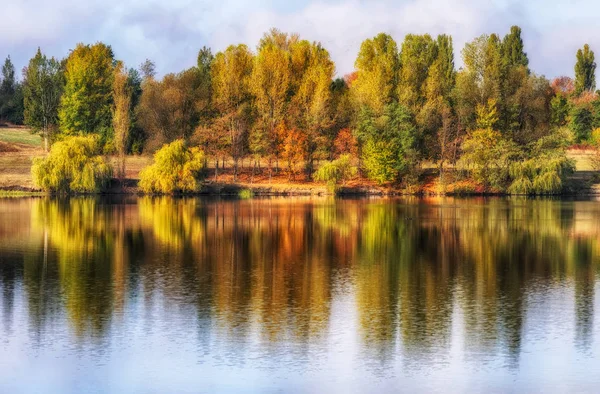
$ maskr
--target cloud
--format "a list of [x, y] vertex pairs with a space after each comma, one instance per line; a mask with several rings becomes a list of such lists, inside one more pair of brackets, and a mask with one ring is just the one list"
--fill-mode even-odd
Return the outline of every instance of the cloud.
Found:
[[595, 49], [600, 50], [600, 37], [595, 30], [600, 13], [600, 6], [593, 0], [581, 0], [568, 3], [557, 0], [533, 0], [526, 2], [511, 0], [482, 1], [478, 0], [407, 0], [403, 1], [381, 0], [258, 1], [230, 0], [205, 1], [179, 0], [91, 0], [84, 2], [73, 0], [9, 0], [3, 11], [8, 16], [0, 26], [0, 56], [11, 55], [17, 67], [23, 67], [39, 45], [49, 55], [64, 57], [77, 42], [93, 43], [100, 40], [112, 45], [116, 55], [130, 66], [137, 66], [148, 57], [156, 62], [159, 73], [175, 72], [194, 65], [198, 49], [207, 44], [217, 51], [235, 43], [245, 43], [253, 49], [264, 32], [273, 27], [290, 32], [297, 32], [304, 38], [323, 43], [336, 63], [339, 76], [352, 71], [354, 60], [362, 41], [383, 31], [392, 35], [400, 45], [406, 33], [451, 34], [454, 39], [456, 62], [460, 67], [460, 52], [466, 42], [481, 34], [495, 32], [504, 35], [514, 23], [521, 26], [532, 69], [549, 77], [572, 74], [576, 49], [587, 42]]

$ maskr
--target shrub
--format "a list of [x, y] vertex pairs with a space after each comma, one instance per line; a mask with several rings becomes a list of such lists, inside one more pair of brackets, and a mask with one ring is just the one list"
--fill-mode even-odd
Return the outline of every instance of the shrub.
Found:
[[356, 175], [357, 169], [351, 162], [351, 158], [350, 154], [340, 155], [340, 158], [325, 163], [316, 171], [313, 177], [316, 181], [321, 181], [326, 182], [330, 190], [336, 190], [339, 184], [343, 185], [350, 179]]
[[169, 144], [165, 145], [154, 154], [154, 163], [141, 171], [139, 185], [142, 191], [149, 193], [162, 193], [167, 194], [181, 192], [193, 192], [198, 190], [201, 184], [202, 174], [202, 170], [204, 166], [204, 153], [197, 147], [188, 148], [183, 140], [179, 139]]
[[75, 136], [55, 143], [52, 147], [49, 154], [46, 158], [36, 158], [33, 163], [32, 172], [34, 184], [46, 191], [65, 193], [73, 192], [80, 193], [98, 192], [105, 188], [112, 175], [112, 169], [103, 156], [99, 155], [100, 151], [100, 145], [96, 136]]

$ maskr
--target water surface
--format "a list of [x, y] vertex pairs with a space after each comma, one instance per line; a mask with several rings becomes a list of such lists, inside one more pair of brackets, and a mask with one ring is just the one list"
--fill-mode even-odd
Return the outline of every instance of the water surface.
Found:
[[291, 198], [235, 201], [146, 197], [142, 198], [0, 199], [0, 393], [25, 393], [368, 392], [598, 392], [600, 388], [600, 268], [600, 202], [514, 199], [387, 199], [338, 200]]

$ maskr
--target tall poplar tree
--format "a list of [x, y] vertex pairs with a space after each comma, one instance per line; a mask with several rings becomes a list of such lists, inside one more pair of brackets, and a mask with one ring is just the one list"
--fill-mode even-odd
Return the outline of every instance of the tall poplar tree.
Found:
[[583, 48], [578, 50], [576, 56], [577, 60], [575, 66], [575, 94], [579, 95], [585, 91], [592, 91], [596, 88], [595, 72], [596, 66], [594, 53], [590, 48], [588, 44], [585, 44]]

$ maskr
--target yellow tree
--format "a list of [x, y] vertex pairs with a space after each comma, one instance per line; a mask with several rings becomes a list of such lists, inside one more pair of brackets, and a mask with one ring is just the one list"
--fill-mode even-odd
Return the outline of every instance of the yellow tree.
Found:
[[308, 52], [302, 51], [306, 56], [304, 73], [303, 71], [298, 88], [292, 100], [293, 106], [291, 113], [296, 115], [295, 120], [298, 127], [305, 133], [307, 146], [305, 160], [308, 178], [312, 175], [315, 156], [319, 146], [325, 146], [324, 139], [324, 132], [332, 122], [331, 111], [331, 86], [335, 69], [334, 64], [331, 60], [328, 52], [317, 43], [307, 45]]
[[113, 113], [113, 127], [115, 135], [115, 145], [119, 158], [118, 177], [122, 180], [125, 175], [125, 159], [126, 147], [130, 126], [130, 115], [131, 93], [128, 88], [128, 76], [122, 63], [121, 61], [116, 65], [113, 86], [113, 96], [114, 100]]
[[277, 31], [273, 31], [262, 39], [254, 63], [250, 85], [252, 93], [255, 99], [254, 103], [258, 112], [259, 122], [254, 130], [250, 148], [254, 154], [268, 154], [269, 162], [270, 171], [272, 160], [278, 156], [276, 126], [284, 120], [287, 108], [291, 77], [290, 56], [284, 45], [287, 41], [287, 37], [283, 38]]
[[213, 102], [220, 115], [215, 124], [215, 132], [223, 133], [226, 137], [229, 153], [234, 162], [234, 179], [237, 178], [238, 160], [243, 157], [247, 146], [248, 134], [251, 124], [251, 110], [250, 103], [251, 99], [250, 84], [253, 66], [253, 56], [246, 45], [241, 44], [236, 46], [230, 46], [223, 52], [217, 54], [212, 64], [211, 74], [213, 86]]
[[357, 72], [357, 77], [352, 86], [352, 90], [361, 107], [365, 105], [378, 113], [382, 112], [385, 105], [391, 103], [396, 96], [398, 76], [400, 65], [398, 54], [398, 48], [396, 43], [391, 36], [381, 33], [372, 39], [367, 39], [362, 44], [355, 65]]

